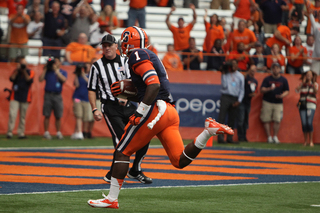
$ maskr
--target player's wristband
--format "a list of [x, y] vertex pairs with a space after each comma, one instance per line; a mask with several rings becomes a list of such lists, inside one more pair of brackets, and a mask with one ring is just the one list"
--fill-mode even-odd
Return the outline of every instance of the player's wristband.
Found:
[[92, 110], [92, 114], [93, 113], [99, 109], [95, 108]]
[[146, 116], [146, 115], [151, 107], [151, 105], [146, 105], [145, 103], [141, 102], [140, 103], [136, 111], [140, 114], [144, 116]]

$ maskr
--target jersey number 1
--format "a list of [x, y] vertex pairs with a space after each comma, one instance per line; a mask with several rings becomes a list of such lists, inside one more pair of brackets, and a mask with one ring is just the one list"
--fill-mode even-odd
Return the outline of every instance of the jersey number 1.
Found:
[[140, 59], [138, 51], [135, 52], [136, 60], [137, 61], [139, 61], [141, 58]]

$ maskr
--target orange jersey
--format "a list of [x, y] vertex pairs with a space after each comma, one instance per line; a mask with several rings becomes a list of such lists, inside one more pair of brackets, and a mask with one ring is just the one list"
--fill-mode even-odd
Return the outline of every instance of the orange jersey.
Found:
[[129, 6], [132, 8], [136, 9], [140, 9], [144, 8], [147, 4], [147, 0], [130, 0], [130, 2]]
[[94, 57], [95, 59], [96, 51], [92, 46], [88, 45], [79, 44], [78, 42], [72, 42], [66, 47], [66, 51], [70, 51], [71, 52], [70, 56], [71, 60], [77, 62], [81, 62], [85, 63], [87, 62], [91, 62]]
[[[228, 57], [227, 56], [227, 60], [229, 60], [236, 59], [238, 62], [238, 68], [243, 71], [246, 71], [248, 69], [248, 65], [250, 61], [247, 53], [245, 53], [245, 52], [241, 54], [237, 51], [231, 51]], [[241, 60], [239, 60], [237, 59], [241, 57], [245, 57]]]
[[176, 51], [184, 50], [185, 49], [189, 48], [189, 43], [190, 33], [193, 27], [193, 24], [189, 23], [186, 27], [180, 28], [174, 27], [176, 26], [171, 25], [170, 30], [172, 32], [174, 41], [174, 47]]
[[[312, 9], [312, 13], [314, 17], [316, 22], [318, 22], [320, 17], [320, 7], [316, 7], [312, 4], [310, 4], [310, 9]], [[308, 15], [308, 20], [306, 30], [306, 34], [312, 34], [311, 30], [312, 28], [311, 22], [309, 17]]]
[[[248, 20], [251, 18], [251, 4], [249, 0], [237, 0], [240, 1], [236, 10], [233, 15], [235, 17], [243, 19]], [[252, 1], [255, 2], [255, 0]]]
[[24, 6], [24, 8], [25, 8], [28, 2], [28, 0], [22, 0], [18, 1], [12, 0], [7, 0], [8, 13], [8, 17], [9, 17], [13, 14], [16, 14], [17, 13], [16, 8], [18, 4], [20, 4]]
[[299, 21], [294, 20], [290, 20], [288, 23], [288, 27], [291, 29], [294, 29], [292, 28], [296, 27], [300, 28], [300, 24]]
[[243, 32], [242, 33], [238, 30], [234, 30], [232, 40], [233, 45], [233, 49], [231, 50], [237, 50], [237, 47], [238, 43], [242, 42], [246, 45], [257, 41], [257, 37], [256, 39], [254, 32], [250, 30], [246, 28], [245, 28]]
[[292, 3], [287, 3], [288, 8], [289, 6], [289, 11], [292, 9], [293, 5]]
[[5, 0], [0, 0], [0, 7], [5, 8], [9, 7], [7, 5], [7, 1]]
[[304, 4], [304, 0], [295, 0], [295, 2], [293, 3], [298, 4]]
[[162, 62], [167, 71], [183, 71], [183, 67], [180, 56], [178, 54], [174, 53], [166, 53], [162, 60]]
[[[118, 18], [115, 16], [113, 16], [113, 21], [112, 19], [113, 26], [118, 27], [119, 27], [119, 25]], [[107, 15], [103, 21], [103, 18], [101, 17], [99, 17], [97, 21], [100, 23], [101, 22], [105, 21], [109, 23], [110, 19], [109, 15], [108, 17]]]
[[[27, 30], [27, 26], [28, 25], [24, 24], [24, 20], [22, 17], [18, 17], [13, 23], [11, 29], [10, 43], [17, 44], [24, 44], [28, 42], [29, 38], [28, 37]], [[30, 17], [28, 15], [24, 14], [22, 15], [29, 21], [30, 21]], [[14, 13], [13, 15], [11, 15], [9, 19], [11, 20], [15, 15]]]
[[230, 51], [231, 47], [231, 43], [233, 36], [233, 32], [230, 32], [228, 38], [227, 36], [227, 41], [226, 42], [222, 47], [223, 51], [226, 53]]
[[[292, 42], [291, 37], [291, 33], [290, 29], [286, 26], [283, 25], [279, 25], [277, 29], [283, 37], [287, 39], [291, 42]], [[282, 47], [286, 45], [286, 43], [282, 41], [281, 41], [274, 36], [270, 38], [266, 41], [266, 45], [270, 47], [271, 48], [275, 43], [279, 45], [280, 51], [282, 48]]]
[[206, 36], [204, 40], [203, 47], [203, 51], [210, 52], [213, 46], [216, 39], [224, 39], [225, 36], [224, 33], [223, 29], [221, 25], [216, 26], [216, 25], [211, 26], [211, 24], [205, 20]]
[[157, 4], [157, 6], [164, 7], [166, 7], [168, 3], [169, 0], [160, 0]]
[[[301, 67], [303, 65], [304, 61], [303, 59], [295, 59], [293, 62], [291, 58], [289, 58], [288, 61], [289, 64], [294, 67]], [[293, 46], [289, 48], [289, 55], [298, 53], [301, 50], [296, 47], [297, 46]], [[307, 52], [308, 53], [306, 48], [302, 46], [303, 50], [303, 54], [304, 52], [307, 56]], [[299, 56], [300, 57], [304, 56], [303, 55], [302, 52]]]
[[267, 68], [268, 68], [270, 69], [273, 63], [278, 63], [282, 66], [286, 65], [285, 64], [285, 58], [284, 56], [280, 54], [280, 59], [278, 59], [278, 58], [274, 56], [272, 57], [268, 57], [267, 60]]
[[254, 22], [258, 22], [260, 18], [260, 12], [257, 10], [255, 10], [251, 12], [251, 20]]

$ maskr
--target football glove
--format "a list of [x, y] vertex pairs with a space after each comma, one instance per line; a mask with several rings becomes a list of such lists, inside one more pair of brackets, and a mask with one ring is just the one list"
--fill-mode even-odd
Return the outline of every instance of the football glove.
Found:
[[121, 95], [122, 90], [121, 92], [120, 83], [121, 82], [117, 81], [113, 83], [110, 88], [111, 88], [111, 91], [114, 97], [117, 97], [120, 93]]
[[146, 116], [148, 113], [151, 107], [151, 105], [146, 105], [145, 103], [141, 102], [140, 103], [136, 111], [133, 115], [130, 116], [129, 121], [133, 126], [134, 124], [134, 126], [139, 124], [142, 118], [146, 117]]
[[142, 117], [142, 114], [141, 114], [137, 112], [134, 113], [134, 114], [129, 117], [129, 120], [130, 124], [134, 125], [135, 126], [139, 124]]

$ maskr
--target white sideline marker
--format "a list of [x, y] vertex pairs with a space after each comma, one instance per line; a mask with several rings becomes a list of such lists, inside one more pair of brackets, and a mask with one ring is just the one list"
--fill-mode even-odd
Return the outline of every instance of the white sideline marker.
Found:
[[[137, 187], [129, 188], [122, 187], [121, 190], [131, 190], [140, 189], [159, 188], [174, 188], [193, 187], [206, 187], [211, 186], [215, 187], [228, 186], [241, 186], [245, 185], [249, 186], [254, 185], [271, 185], [280, 184], [278, 185], [285, 184], [289, 184], [308, 183], [320, 183], [320, 181], [304, 181], [300, 182], [275, 182], [249, 183], [229, 184], [206, 185], [198, 185], [178, 186], [167, 186], [147, 187]], [[4, 194], [0, 194], [0, 196], [20, 195], [33, 194], [42, 194], [61, 193], [79, 192], [88, 191], [98, 191], [107, 190], [108, 192], [108, 189], [102, 188], [98, 188], [96, 189], [83, 189], [77, 190], [57, 191], [53, 191], [33, 192], [14, 193]], [[320, 207], [320, 205], [316, 205], [313, 207]]]
[[314, 204], [310, 206], [313, 207], [320, 207], [319, 203], [318, 205]]

